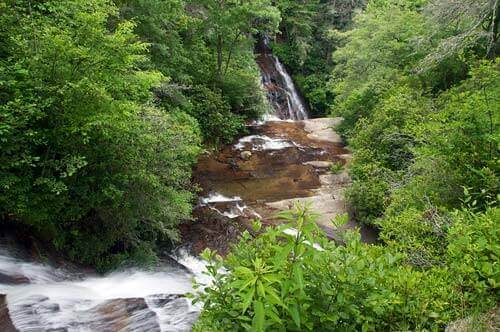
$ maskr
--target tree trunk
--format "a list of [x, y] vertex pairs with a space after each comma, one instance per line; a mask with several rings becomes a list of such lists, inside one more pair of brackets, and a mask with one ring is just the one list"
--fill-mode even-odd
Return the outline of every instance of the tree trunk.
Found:
[[235, 46], [238, 41], [238, 40], [241, 35], [241, 31], [240, 30], [234, 39], [229, 50], [228, 57], [227, 56], [226, 64], [224, 72], [224, 76], [225, 76], [228, 70], [230, 63], [233, 51], [233, 50]]

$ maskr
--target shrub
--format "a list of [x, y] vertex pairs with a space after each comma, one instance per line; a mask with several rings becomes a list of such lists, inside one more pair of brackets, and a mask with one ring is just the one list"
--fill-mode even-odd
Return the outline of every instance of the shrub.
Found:
[[2, 144], [0, 155], [0, 216], [31, 225], [34, 232], [77, 261], [96, 266], [101, 270], [113, 267], [127, 258], [148, 257], [153, 260], [152, 250], [158, 238], [175, 238], [177, 222], [190, 216], [192, 195], [190, 191], [190, 170], [198, 152], [199, 134], [196, 123], [188, 115], [175, 113], [168, 114], [151, 106], [151, 89], [165, 78], [157, 72], [138, 70], [146, 62], [147, 45], [137, 41], [133, 23], [124, 20], [109, 31], [109, 19], [117, 14], [117, 8], [108, 0], [67, 1], [18, 2], [3, 6], [4, 13], [0, 16], [1, 34], [0, 52], [4, 55], [0, 63], [2, 78], [0, 85], [0, 140]]
[[491, 208], [482, 213], [472, 213], [467, 210], [455, 213], [455, 221], [448, 234], [447, 263], [450, 267], [450, 273], [457, 278], [464, 305], [471, 306], [478, 306], [482, 311], [498, 303], [498, 290], [500, 283], [500, 231], [498, 224], [500, 217], [500, 208]]
[[344, 164], [342, 162], [338, 161], [333, 163], [332, 163], [330, 167], [330, 172], [333, 174], [337, 174], [342, 172], [344, 168]]
[[225, 260], [211, 251], [205, 251], [204, 256], [210, 263], [208, 270], [213, 279], [212, 285], [200, 289], [196, 298], [204, 303], [202, 315], [194, 330], [199, 331], [232, 330], [252, 330], [256, 331], [273, 330], [329, 331], [422, 330], [442, 329], [447, 322], [461, 315], [460, 298], [453, 275], [447, 268], [433, 268], [427, 271], [418, 271], [404, 263], [404, 255], [385, 247], [363, 244], [355, 232], [344, 233], [345, 246], [338, 246], [327, 240], [324, 234], [314, 223], [314, 216], [308, 208], [300, 208], [281, 214], [290, 224], [267, 229], [254, 238], [247, 231]]
[[349, 203], [355, 209], [355, 216], [357, 220], [363, 223], [371, 224], [378, 218], [382, 216], [389, 201], [390, 187], [388, 180], [392, 175], [390, 171], [381, 167], [376, 164], [358, 164], [354, 158], [349, 169], [353, 182], [351, 186], [346, 189], [346, 197]]

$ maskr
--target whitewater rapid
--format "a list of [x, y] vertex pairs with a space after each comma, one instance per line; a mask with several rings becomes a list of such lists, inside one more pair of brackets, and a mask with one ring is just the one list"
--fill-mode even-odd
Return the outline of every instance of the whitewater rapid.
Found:
[[[183, 296], [193, 291], [192, 284], [194, 278], [201, 283], [209, 283], [208, 277], [204, 275], [205, 263], [198, 258], [188, 254], [186, 250], [179, 250], [172, 256], [179, 264], [163, 264], [150, 271], [133, 268], [125, 269], [102, 276], [53, 267], [49, 264], [31, 261], [5, 248], [0, 248], [0, 274], [4, 283], [0, 283], [0, 294], [5, 294], [9, 316], [16, 329], [20, 331], [114, 331], [118, 330], [131, 331], [189, 331], [199, 315], [200, 308], [192, 305], [190, 301]], [[19, 280], [19, 284], [4, 281]]]

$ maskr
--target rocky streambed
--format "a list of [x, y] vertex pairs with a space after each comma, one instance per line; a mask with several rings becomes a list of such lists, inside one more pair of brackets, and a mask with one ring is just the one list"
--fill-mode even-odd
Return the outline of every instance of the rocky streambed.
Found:
[[[208, 154], [201, 156], [194, 171], [194, 178], [201, 188], [201, 196], [195, 212], [198, 221], [184, 225], [182, 231], [185, 239], [197, 252], [207, 247], [215, 249], [222, 253], [227, 252], [231, 240], [236, 240], [241, 231], [250, 227], [251, 221], [257, 218], [270, 225], [280, 222], [275, 216], [277, 212], [291, 208], [297, 202], [304, 204], [308, 202], [313, 210], [321, 215], [316, 222], [331, 238], [335, 238], [338, 231], [331, 222], [335, 216], [349, 212], [344, 197], [344, 189], [351, 183], [345, 167], [351, 156], [334, 129], [340, 122], [341, 118], [318, 118], [298, 121], [270, 121], [250, 126], [250, 135], [241, 138], [233, 144], [225, 147], [215, 154]], [[374, 232], [351, 220], [345, 227], [352, 228], [359, 227], [363, 241], [375, 242]], [[332, 164], [342, 164], [342, 170], [333, 173], [331, 169]]]

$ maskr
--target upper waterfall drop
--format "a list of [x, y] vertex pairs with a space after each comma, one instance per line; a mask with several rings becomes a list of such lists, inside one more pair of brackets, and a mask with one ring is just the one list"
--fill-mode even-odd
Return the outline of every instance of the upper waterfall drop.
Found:
[[286, 84], [287, 102], [288, 106], [290, 110], [289, 114], [291, 119], [296, 120], [300, 120], [308, 118], [307, 112], [304, 104], [301, 98], [298, 93], [294, 83], [292, 79], [282, 64], [277, 57], [273, 56], [277, 69], [281, 76], [284, 80]]
[[267, 97], [275, 112], [275, 116], [283, 120], [301, 120], [308, 119], [308, 115], [307, 108], [292, 79], [284, 66], [277, 57], [273, 55], [269, 46], [269, 37], [265, 36], [259, 40], [256, 48], [257, 60], [261, 73], [263, 87], [267, 92]]

